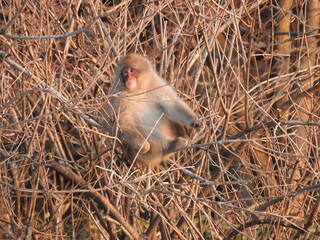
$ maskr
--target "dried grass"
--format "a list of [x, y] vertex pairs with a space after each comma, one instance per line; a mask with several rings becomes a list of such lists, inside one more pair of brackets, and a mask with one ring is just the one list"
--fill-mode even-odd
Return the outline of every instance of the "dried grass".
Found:
[[[318, 31], [308, 17], [307, 2], [296, 1], [286, 12], [281, 1], [239, 1], [104, 1], [31, 1], [3, 0], [0, 5], [1, 30], [0, 41], [1, 72], [0, 85], [0, 239], [7, 239], [267, 239], [316, 239], [320, 237], [319, 126], [319, 48]], [[151, 173], [151, 189], [144, 189], [148, 171], [121, 161], [121, 152], [114, 139], [99, 127], [103, 120], [100, 113], [101, 105], [108, 100], [108, 91], [115, 66], [120, 56], [133, 51], [143, 54], [153, 61], [158, 72], [174, 86], [206, 124], [205, 129], [192, 146], [180, 152], [158, 171]], [[290, 35], [278, 31], [283, 20], [290, 21]], [[282, 35], [288, 36], [283, 40], [279, 40]]]

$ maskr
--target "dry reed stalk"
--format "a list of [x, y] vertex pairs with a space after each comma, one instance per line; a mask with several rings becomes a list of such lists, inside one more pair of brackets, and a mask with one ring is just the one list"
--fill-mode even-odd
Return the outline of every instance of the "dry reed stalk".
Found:
[[[181, 1], [33, 1], [3, 0], [0, 5], [0, 51], [1, 67], [0, 92], [0, 238], [25, 239], [193, 239], [257, 239], [262, 236], [266, 239], [315, 239], [320, 236], [319, 225], [320, 116], [319, 95], [319, 43], [317, 23], [320, 9], [308, 5], [319, 6], [319, 1], [294, 1], [288, 6], [282, 1]], [[117, 139], [111, 138], [102, 127], [101, 105], [108, 100], [110, 81], [119, 57], [131, 51], [144, 54], [153, 61], [158, 72], [170, 82], [189, 103], [205, 123], [206, 127], [200, 136], [196, 136], [194, 144], [180, 151], [158, 171], [151, 172], [151, 187], [146, 192], [145, 185], [148, 174], [145, 170], [121, 161], [122, 152]]]

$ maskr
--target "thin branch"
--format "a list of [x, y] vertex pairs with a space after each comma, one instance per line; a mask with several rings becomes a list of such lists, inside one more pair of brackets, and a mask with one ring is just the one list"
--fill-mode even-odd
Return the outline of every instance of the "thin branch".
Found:
[[269, 225], [273, 224], [282, 226], [288, 228], [292, 228], [297, 230], [301, 230], [300, 228], [293, 224], [288, 224], [284, 221], [283, 220], [267, 219], [262, 220], [258, 219], [247, 222], [246, 222], [230, 233], [229, 234], [225, 239], [226, 240], [234, 239], [235, 236], [240, 233], [244, 230], [251, 227], [258, 225], [264, 225], [268, 224]]
[[109, 200], [109, 199], [100, 193], [96, 191], [95, 190], [90, 184], [87, 184], [85, 180], [81, 177], [72, 171], [68, 168], [60, 165], [53, 165], [52, 168], [61, 174], [65, 177], [71, 180], [78, 185], [84, 188], [91, 190], [88, 194], [101, 204], [106, 211], [110, 211], [121, 225], [123, 225], [133, 238], [138, 240], [140, 237], [138, 233], [126, 220], [117, 209]]
[[75, 31], [63, 34], [53, 35], [35, 36], [18, 36], [10, 34], [5, 33], [1, 34], [4, 35], [6, 37], [13, 39], [22, 39], [26, 40], [45, 39], [50, 39], [65, 38], [78, 34], [85, 31], [91, 27], [100, 17], [101, 16], [96, 16], [93, 21], [86, 26], [82, 28]]
[[[35, 89], [32, 91], [42, 91], [50, 93], [56, 97], [58, 99], [64, 104], [66, 104], [69, 109], [80, 116], [86, 121], [93, 126], [95, 126], [99, 128], [103, 128], [103, 126], [91, 117], [84, 113], [75, 106], [70, 104], [70, 103], [69, 99], [58, 92], [57, 90], [53, 89], [46, 88], [46, 84], [41, 80], [35, 76], [30, 73], [24, 68], [17, 63], [8, 58], [6, 53], [2, 51], [0, 51], [0, 58], [5, 58], [5, 61], [10, 65], [19, 71], [23, 74], [32, 79], [36, 80], [36, 81], [42, 88]], [[28, 91], [19, 95], [18, 95], [9, 101], [10, 102], [5, 105], [7, 106], [8, 104], [12, 104], [14, 100], [30, 92], [28, 92]], [[3, 110], [3, 107], [0, 109]]]
[[13, 24], [15, 20], [20, 14], [25, 7], [28, 1], [29, 0], [25, 0], [21, 6], [22, 7], [19, 7], [17, 12], [15, 14], [10, 20], [9, 22], [4, 28], [0, 29], [0, 35], [3, 35], [8, 28]]

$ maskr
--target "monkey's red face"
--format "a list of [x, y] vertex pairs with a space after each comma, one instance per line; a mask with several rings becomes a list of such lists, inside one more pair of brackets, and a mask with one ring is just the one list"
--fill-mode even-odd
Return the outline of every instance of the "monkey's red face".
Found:
[[122, 71], [123, 79], [124, 77], [125, 84], [128, 89], [135, 89], [137, 86], [137, 72], [135, 68], [129, 67], [124, 67]]

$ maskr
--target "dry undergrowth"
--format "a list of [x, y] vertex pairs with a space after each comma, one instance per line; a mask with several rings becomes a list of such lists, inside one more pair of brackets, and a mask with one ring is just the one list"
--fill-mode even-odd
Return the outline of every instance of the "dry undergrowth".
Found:
[[[208, 1], [169, 1], [61, 1], [3, 0], [0, 4], [0, 56], [1, 62], [0, 95], [0, 239], [257, 239], [316, 239], [320, 237], [320, 187], [319, 162], [320, 150], [319, 125], [319, 1]], [[145, 170], [121, 161], [122, 153], [115, 140], [99, 127], [103, 120], [99, 110], [108, 97], [108, 91], [115, 66], [120, 56], [132, 51], [144, 54], [153, 61], [158, 72], [176, 88], [205, 123], [205, 128], [188, 149], [181, 151], [158, 171], [152, 172], [150, 189], [145, 189], [147, 174]]]

